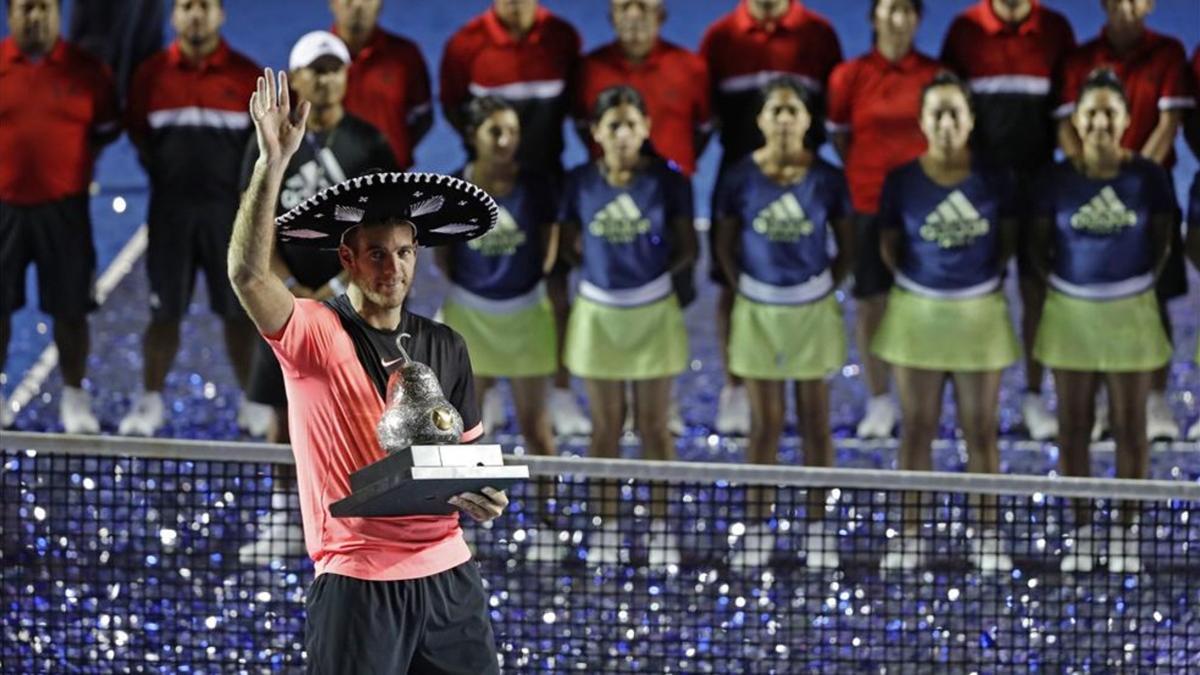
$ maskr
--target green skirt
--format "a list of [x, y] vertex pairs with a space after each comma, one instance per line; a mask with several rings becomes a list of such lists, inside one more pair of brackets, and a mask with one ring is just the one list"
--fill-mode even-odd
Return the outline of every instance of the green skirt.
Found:
[[1172, 349], [1161, 322], [1158, 303], [1152, 289], [1135, 296], [1111, 300], [1089, 300], [1072, 297], [1051, 289], [1048, 294], [1035, 341], [1034, 357], [1049, 368], [1065, 370], [1111, 372], [1153, 371], [1171, 361]]
[[1019, 345], [1012, 327], [1004, 297], [1000, 292], [964, 299], [946, 299], [923, 296], [898, 288], [893, 288], [889, 295], [887, 308], [880, 327], [871, 344], [871, 351], [892, 365], [948, 372], [977, 372], [1001, 370], [1017, 361], [1020, 354]]
[[822, 299], [802, 305], [779, 305], [759, 303], [738, 294], [732, 312], [729, 348], [729, 371], [740, 377], [765, 380], [806, 380], [821, 379], [841, 368], [847, 357], [847, 342], [840, 309], [832, 293]]
[[564, 362], [569, 371], [577, 377], [606, 380], [644, 380], [675, 376], [686, 368], [688, 360], [688, 340], [682, 312], [674, 294], [661, 300], [638, 307], [612, 307], [577, 296], [571, 310], [565, 338]]
[[538, 377], [552, 375], [556, 370], [557, 339], [552, 311], [548, 300], [543, 298], [531, 307], [507, 313], [489, 313], [448, 299], [442, 309], [443, 322], [462, 335], [469, 351], [471, 365], [474, 375], [488, 377]]

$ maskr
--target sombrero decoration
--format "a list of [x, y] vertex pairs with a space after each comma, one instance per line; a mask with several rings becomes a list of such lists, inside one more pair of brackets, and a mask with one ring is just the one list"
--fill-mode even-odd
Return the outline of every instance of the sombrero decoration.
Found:
[[359, 176], [328, 187], [275, 219], [280, 242], [336, 250], [346, 231], [358, 225], [393, 218], [403, 218], [414, 223], [419, 246], [436, 246], [472, 239], [482, 235], [494, 227], [498, 216], [498, 208], [491, 196], [470, 182], [451, 176], [429, 173], [382, 172]]

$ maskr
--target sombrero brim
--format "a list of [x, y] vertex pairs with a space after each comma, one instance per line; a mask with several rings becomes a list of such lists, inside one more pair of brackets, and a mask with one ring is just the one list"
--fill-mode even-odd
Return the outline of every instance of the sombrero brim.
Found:
[[497, 221], [498, 208], [490, 195], [472, 183], [456, 177], [439, 174], [384, 172], [356, 177], [325, 189], [275, 219], [280, 242], [326, 249], [337, 249], [345, 231], [363, 224], [398, 218], [408, 219], [416, 226], [417, 241], [420, 246], [436, 246], [472, 239], [490, 231]]

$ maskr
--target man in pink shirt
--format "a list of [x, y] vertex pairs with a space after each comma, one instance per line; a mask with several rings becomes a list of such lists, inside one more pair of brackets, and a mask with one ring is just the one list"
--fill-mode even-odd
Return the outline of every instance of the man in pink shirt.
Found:
[[[413, 174], [374, 174], [343, 181], [276, 219], [275, 208], [285, 168], [303, 139], [309, 103], [290, 106], [286, 75], [265, 70], [249, 103], [260, 153], [236, 219], [229, 251], [229, 274], [240, 301], [278, 357], [285, 379], [306, 545], [317, 574], [307, 596], [306, 646], [309, 673], [387, 672], [498, 673], [493, 635], [487, 614], [485, 593], [459, 526], [458, 515], [373, 518], [332, 518], [329, 506], [350, 494], [349, 474], [385, 457], [374, 430], [383, 412], [387, 367], [399, 357], [396, 337], [408, 333], [407, 352], [434, 370], [446, 396], [463, 417], [463, 443], [473, 442], [481, 433], [468, 355], [462, 338], [445, 326], [407, 312], [402, 306], [414, 274], [417, 240], [426, 245], [444, 243], [452, 232], [479, 235], [495, 221], [495, 205], [485, 193], [457, 179]], [[324, 241], [336, 248], [350, 280], [346, 293], [325, 302], [295, 298], [269, 267], [277, 223], [282, 224], [280, 237]], [[479, 522], [499, 517], [508, 501], [503, 492], [484, 488], [483, 494], [465, 493], [449, 501]]]

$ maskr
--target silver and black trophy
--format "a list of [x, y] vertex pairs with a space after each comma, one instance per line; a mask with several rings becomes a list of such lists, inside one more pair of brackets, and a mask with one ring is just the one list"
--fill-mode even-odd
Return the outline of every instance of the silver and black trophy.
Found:
[[446, 500], [464, 492], [480, 492], [484, 486], [502, 490], [529, 478], [528, 466], [505, 466], [499, 445], [459, 445], [464, 423], [459, 413], [444, 396], [436, 376], [428, 366], [410, 359], [401, 341], [409, 335], [403, 334], [396, 340], [403, 358], [388, 378], [386, 407], [377, 428], [377, 436], [387, 457], [350, 474], [351, 495], [330, 505], [333, 517], [358, 517], [450, 514], [458, 510]]

